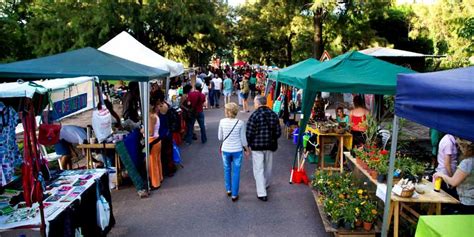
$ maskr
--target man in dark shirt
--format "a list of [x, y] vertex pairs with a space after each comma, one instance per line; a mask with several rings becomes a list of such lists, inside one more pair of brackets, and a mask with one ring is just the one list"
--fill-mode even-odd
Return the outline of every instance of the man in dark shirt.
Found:
[[201, 139], [202, 143], [206, 143], [207, 141], [204, 118], [203, 105], [205, 103], [206, 99], [205, 95], [201, 93], [202, 89], [202, 84], [195, 84], [196, 89], [188, 94], [186, 103], [188, 108], [190, 108], [187, 120], [187, 131], [186, 135], [185, 140], [188, 145], [192, 143], [193, 131], [194, 125], [197, 119], [201, 132]]
[[252, 155], [254, 177], [256, 182], [257, 198], [263, 201], [267, 201], [267, 188], [270, 184], [272, 166], [273, 152], [277, 150], [278, 146], [278, 139], [281, 135], [280, 121], [278, 115], [266, 106], [267, 102], [265, 97], [259, 95], [255, 97], [254, 102], [256, 109], [249, 118], [247, 123], [246, 136]]
[[129, 119], [136, 123], [140, 121], [140, 118], [138, 113], [140, 101], [140, 95], [139, 91], [138, 82], [133, 81], [129, 83], [129, 90], [126, 94], [123, 99], [123, 116], [122, 116], [125, 120]]

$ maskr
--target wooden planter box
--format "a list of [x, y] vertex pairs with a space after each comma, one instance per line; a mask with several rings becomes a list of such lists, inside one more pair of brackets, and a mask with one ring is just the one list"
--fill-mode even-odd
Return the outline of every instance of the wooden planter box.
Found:
[[347, 236], [356, 237], [375, 237], [377, 233], [380, 233], [380, 226], [378, 223], [374, 224], [374, 225], [371, 231], [367, 231], [360, 227], [350, 230], [342, 228], [335, 229], [331, 225], [324, 210], [323, 204], [319, 201], [319, 194], [316, 190], [312, 190], [313, 195], [319, 211], [324, 227], [326, 232], [331, 232], [337, 237], [343, 237]]

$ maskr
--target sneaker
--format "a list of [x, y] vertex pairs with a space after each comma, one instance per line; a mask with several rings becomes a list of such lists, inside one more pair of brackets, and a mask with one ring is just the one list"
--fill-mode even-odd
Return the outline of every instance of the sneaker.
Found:
[[237, 196], [232, 196], [232, 202], [236, 202], [237, 201], [239, 197]]

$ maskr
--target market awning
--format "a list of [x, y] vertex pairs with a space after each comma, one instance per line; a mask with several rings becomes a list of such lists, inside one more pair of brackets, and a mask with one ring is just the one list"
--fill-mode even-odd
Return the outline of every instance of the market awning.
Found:
[[269, 77], [279, 82], [287, 84], [291, 86], [295, 86], [295, 87], [304, 89], [306, 86], [305, 80], [312, 74], [314, 73], [316, 64], [317, 66], [321, 62], [313, 58], [309, 58], [302, 61], [282, 69], [278, 71], [272, 72]]
[[395, 113], [399, 116], [438, 130], [473, 141], [474, 141], [474, 67], [456, 69], [437, 72], [410, 74], [402, 74], [398, 75], [395, 109]]
[[0, 99], [5, 98], [32, 98], [36, 94], [44, 94], [48, 92], [48, 89], [44, 87], [41, 85], [30, 82], [13, 82], [11, 83], [4, 83], [0, 84]]
[[375, 57], [419, 57], [423, 58], [426, 57], [430, 57], [433, 55], [427, 55], [419, 53], [402, 50], [398, 49], [394, 49], [382, 47], [377, 47], [373, 48], [370, 48], [358, 51], [361, 53]]
[[415, 71], [404, 67], [389, 63], [371, 56], [366, 55], [355, 51], [351, 51], [330, 60], [321, 63], [314, 68], [314, 72], [307, 81], [307, 85], [306, 89], [313, 91], [322, 91], [329, 92], [350, 93], [373, 94], [382, 94], [386, 95], [395, 94], [396, 82], [396, 75], [399, 73], [414, 73]]
[[102, 80], [116, 80], [139, 81], [147, 81], [168, 76], [168, 72], [140, 64], [111, 55], [90, 47], [35, 59], [20, 61], [7, 64], [0, 64], [0, 78], [11, 81], [16, 81], [17, 79], [34, 80], [52, 78], [67, 78], [83, 76], [96, 76]]
[[183, 64], [168, 59], [160, 55], [147, 47], [138, 41], [127, 32], [123, 31], [98, 49], [103, 52], [141, 64], [151, 67], [160, 69], [166, 71], [170, 73], [170, 77], [178, 76], [184, 73], [184, 69]]

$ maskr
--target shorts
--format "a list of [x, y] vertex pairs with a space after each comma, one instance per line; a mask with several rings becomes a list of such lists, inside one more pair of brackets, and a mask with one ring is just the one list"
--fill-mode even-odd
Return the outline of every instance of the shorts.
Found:
[[241, 97], [246, 100], [248, 98], [249, 94], [250, 93], [241, 93]]
[[223, 93], [225, 97], [226, 95], [226, 97], [231, 95], [232, 91], [230, 90], [224, 90]]
[[72, 144], [68, 142], [63, 139], [61, 139], [58, 143], [54, 145], [56, 154], [61, 155], [71, 155], [71, 151], [70, 148], [72, 145]]

